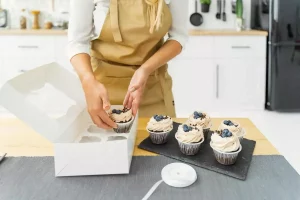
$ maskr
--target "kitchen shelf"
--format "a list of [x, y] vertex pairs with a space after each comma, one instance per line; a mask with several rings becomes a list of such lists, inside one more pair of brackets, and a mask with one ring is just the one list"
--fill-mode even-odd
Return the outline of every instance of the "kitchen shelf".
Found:
[[226, 30], [199, 30], [193, 29], [195, 30], [189, 30], [189, 35], [192, 36], [267, 36], [268, 34], [268, 32], [267, 31], [253, 30], [246, 30], [238, 32], [239, 31], [224, 29]]
[[28, 29], [24, 30], [18, 29], [0, 29], [0, 35], [67, 35], [67, 30], [63, 30], [51, 29], [36, 29], [38, 30]]

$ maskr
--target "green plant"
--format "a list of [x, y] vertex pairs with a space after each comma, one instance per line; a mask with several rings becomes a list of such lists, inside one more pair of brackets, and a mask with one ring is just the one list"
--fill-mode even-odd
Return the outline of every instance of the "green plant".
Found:
[[241, 18], [242, 20], [243, 16], [243, 0], [237, 0], [236, 5], [236, 14], [237, 18]]
[[211, 0], [200, 0], [200, 3], [203, 4], [211, 4]]

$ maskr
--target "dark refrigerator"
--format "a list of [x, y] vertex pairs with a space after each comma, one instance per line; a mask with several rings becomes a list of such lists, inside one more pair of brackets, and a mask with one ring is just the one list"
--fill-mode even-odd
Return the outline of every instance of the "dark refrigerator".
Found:
[[267, 85], [266, 108], [270, 110], [285, 112], [300, 112], [300, 0], [269, 0], [269, 21], [268, 54]]

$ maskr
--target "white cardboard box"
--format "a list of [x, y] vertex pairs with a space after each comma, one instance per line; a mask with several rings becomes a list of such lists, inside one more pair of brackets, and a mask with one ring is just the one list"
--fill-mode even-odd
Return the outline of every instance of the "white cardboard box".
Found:
[[[136, 135], [137, 123], [138, 120], [135, 120], [131, 129], [130, 133], [115, 133], [111, 131], [106, 131], [95, 126], [92, 122], [86, 110], [86, 105], [83, 91], [79, 80], [77, 76], [55, 63], [51, 63], [26, 72], [8, 81], [0, 90], [0, 104], [20, 119], [32, 127], [35, 131], [54, 143], [55, 176], [75, 176], [90, 175], [113, 174], [129, 174]], [[63, 102], [66, 108], [65, 113], [58, 117], [51, 116], [47, 111], [48, 103], [58, 103]], [[51, 96], [49, 91], [56, 91], [55, 95]]]

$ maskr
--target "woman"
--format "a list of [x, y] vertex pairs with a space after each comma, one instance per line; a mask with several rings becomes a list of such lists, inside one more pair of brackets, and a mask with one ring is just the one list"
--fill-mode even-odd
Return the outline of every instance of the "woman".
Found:
[[[69, 36], [68, 53], [70, 60], [81, 80], [87, 103], [89, 113], [94, 123], [102, 128], [109, 129], [117, 125], [108, 117], [105, 111], [109, 109], [111, 105], [122, 105], [132, 109], [134, 116], [139, 108], [139, 116], [147, 117], [157, 113], [171, 116], [175, 116], [175, 112], [172, 91], [172, 82], [171, 78], [167, 72], [167, 67], [166, 63], [180, 53], [187, 39], [187, 27], [188, 1], [184, 0], [71, 0], [71, 5], [68, 38]], [[164, 35], [169, 34], [168, 40], [164, 42]]]

